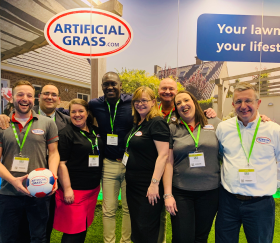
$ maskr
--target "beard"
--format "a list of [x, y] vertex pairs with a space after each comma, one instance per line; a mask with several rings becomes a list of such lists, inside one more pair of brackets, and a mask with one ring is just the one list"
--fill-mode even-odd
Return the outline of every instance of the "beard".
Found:
[[20, 108], [19, 103], [14, 103], [14, 106], [17, 112], [21, 114], [28, 114], [32, 108], [33, 106], [33, 104], [28, 104], [28, 109], [24, 111]]

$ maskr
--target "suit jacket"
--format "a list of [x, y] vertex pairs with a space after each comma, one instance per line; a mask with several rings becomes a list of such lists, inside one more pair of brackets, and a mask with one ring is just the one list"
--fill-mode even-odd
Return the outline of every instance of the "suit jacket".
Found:
[[[69, 116], [67, 116], [61, 113], [60, 111], [56, 110], [55, 118], [55, 122], [57, 126], [58, 130], [59, 131], [63, 129], [66, 125], [70, 123], [70, 119]], [[40, 106], [35, 106], [34, 105], [33, 109], [38, 115], [39, 107]]]

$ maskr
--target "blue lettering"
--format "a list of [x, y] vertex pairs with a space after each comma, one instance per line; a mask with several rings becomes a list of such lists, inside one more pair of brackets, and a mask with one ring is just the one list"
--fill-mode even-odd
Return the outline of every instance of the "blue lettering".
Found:
[[[71, 45], [71, 39], [68, 39], [68, 38], [71, 38], [71, 36], [66, 36], [63, 38], [63, 42], [65, 45]], [[66, 39], [67, 39], [67, 40]]]
[[107, 25], [104, 25], [104, 34], [107, 34]]
[[73, 24], [74, 28], [74, 33], [77, 33], [77, 27], [80, 25], [76, 24]]
[[92, 29], [91, 28], [91, 33], [94, 34], [94, 25], [91, 25]]
[[116, 36], [117, 34], [117, 32], [114, 26], [112, 25], [109, 30], [108, 35], [111, 35], [109, 34], [114, 33]]
[[72, 34], [71, 30], [71, 24], [65, 24], [64, 27], [64, 33], [67, 33], [68, 30], [70, 34], [71, 32]]
[[73, 39], [73, 45], [76, 45], [77, 42], [77, 45], [81, 45], [80, 44], [79, 40], [80, 42], [80, 37], [78, 36], [74, 36]]
[[82, 35], [83, 31], [83, 25], [81, 23], [80, 28], [80, 32]]
[[55, 28], [54, 33], [57, 33], [55, 32], [60, 31], [62, 34], [63, 32], [62, 28], [60, 24], [57, 24]]
[[118, 32], [119, 35], [124, 35], [124, 33], [121, 33], [121, 26], [118, 26], [118, 30], [119, 34]]
[[105, 46], [106, 42], [102, 40], [106, 39], [104, 38], [106, 37], [100, 37], [99, 40], [102, 44], [99, 44], [99, 46]]
[[101, 31], [100, 33], [98, 29], [101, 27], [103, 27], [103, 25], [100, 25], [96, 26], [96, 33], [99, 34], [103, 34]]
[[87, 44], [89, 47], [90, 45], [88, 38], [88, 37], [85, 36], [83, 39], [82, 43], [80, 44], [82, 45]]
[[87, 31], [90, 30], [90, 25], [85, 25], [84, 28], [84, 33], [87, 34]]
[[91, 46], [97, 46], [98, 42], [96, 41], [97, 37], [92, 37], [91, 40], [93, 43], [92, 42]]

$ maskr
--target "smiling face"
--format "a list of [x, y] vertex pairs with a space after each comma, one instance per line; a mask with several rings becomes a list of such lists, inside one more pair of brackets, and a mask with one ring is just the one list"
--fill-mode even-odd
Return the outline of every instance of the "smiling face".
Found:
[[181, 118], [188, 124], [195, 122], [195, 114], [196, 108], [195, 110], [195, 105], [190, 95], [186, 93], [179, 93], [175, 98], [175, 104], [178, 112]]
[[56, 108], [60, 103], [60, 101], [59, 92], [57, 87], [53, 85], [47, 85], [43, 87], [43, 88], [40, 95], [39, 96], [39, 103], [41, 110], [45, 112], [46, 114], [50, 114], [54, 112]]
[[118, 74], [111, 72], [109, 72], [104, 75], [102, 79], [102, 88], [105, 98], [110, 102], [116, 102], [120, 97], [121, 89], [122, 85], [119, 78]]
[[23, 118], [31, 116], [30, 115], [30, 111], [34, 105], [34, 97], [35, 93], [33, 88], [31, 86], [27, 85], [19, 85], [14, 88], [13, 94], [13, 103], [16, 110], [16, 115]]
[[159, 97], [162, 103], [163, 102], [173, 102], [174, 98], [178, 91], [177, 89], [177, 85], [175, 81], [169, 78], [165, 78], [167, 79], [163, 79], [160, 83], [158, 91]]
[[70, 110], [70, 117], [72, 124], [79, 128], [83, 130], [86, 126], [86, 122], [88, 117], [88, 113], [83, 105], [77, 104], [72, 104]]
[[138, 100], [134, 100], [134, 107], [139, 114], [142, 120], [143, 119], [144, 119], [148, 113], [149, 113], [151, 109], [155, 104], [155, 100], [151, 100], [151, 98], [146, 92], [142, 92], [142, 95], [140, 99]]
[[257, 116], [259, 106], [261, 102], [261, 100], [257, 99], [256, 95], [254, 90], [250, 89], [242, 91], [241, 92], [237, 91], [234, 92], [234, 96], [232, 104], [234, 107], [239, 119], [242, 121], [245, 126], [250, 122], [252, 122]]

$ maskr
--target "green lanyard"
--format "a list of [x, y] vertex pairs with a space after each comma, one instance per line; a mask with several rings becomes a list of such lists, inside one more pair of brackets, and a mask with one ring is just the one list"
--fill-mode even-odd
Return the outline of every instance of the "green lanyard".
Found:
[[88, 140], [91, 144], [92, 146], [92, 150], [94, 154], [94, 148], [97, 147], [98, 154], [100, 154], [98, 146], [98, 140], [96, 135], [94, 131], [92, 129], [92, 133], [96, 136], [95, 141], [95, 146], [92, 142], [92, 140], [87, 137], [83, 131], [80, 131], [81, 134], [88, 139]]
[[199, 144], [199, 139], [201, 127], [201, 125], [199, 124], [197, 136], [197, 138], [195, 138], [189, 127], [181, 117], [180, 118], [183, 122], [189, 132], [193, 139], [195, 143], [196, 150], [197, 152], [198, 142]]
[[20, 152], [19, 155], [22, 156], [21, 151], [22, 153], [22, 149], [24, 145], [28, 134], [30, 129], [33, 122], [33, 120], [31, 120], [28, 126], [22, 142], [22, 144], [20, 144], [19, 138], [14, 124], [13, 122], [11, 123], [15, 137], [18, 144], [20, 148]]
[[127, 140], [126, 145], [126, 150], [127, 152], [127, 147], [128, 149], [130, 139], [135, 135], [135, 133], [139, 131], [141, 127], [140, 125], [139, 128], [133, 133], [132, 134], [133, 128]]
[[[39, 108], [38, 113], [40, 116], [40, 110]], [[54, 122], [55, 120], [55, 115], [53, 118]]]
[[[168, 116], [167, 123], [169, 123], [171, 116], [173, 108], [172, 109], [169, 114]], [[160, 104], [160, 108], [159, 106], [160, 109], [161, 114], [162, 112], [162, 104]]]
[[241, 145], [243, 149], [243, 150], [248, 162], [248, 167], [249, 165], [249, 159], [250, 159], [253, 148], [257, 134], [261, 120], [261, 118], [259, 118], [255, 131], [253, 137], [249, 153], [248, 157], [247, 154], [245, 150], [243, 145], [242, 140], [240, 129], [238, 122], [238, 118], [236, 118], [236, 123], [238, 134], [240, 139]]
[[115, 118], [116, 117], [117, 107], [120, 101], [121, 100], [118, 100], [115, 106], [114, 116], [112, 120], [110, 109], [110, 105], [106, 99], [106, 101], [108, 106], [110, 118], [110, 121], [112, 132], [113, 135], [113, 130]]

